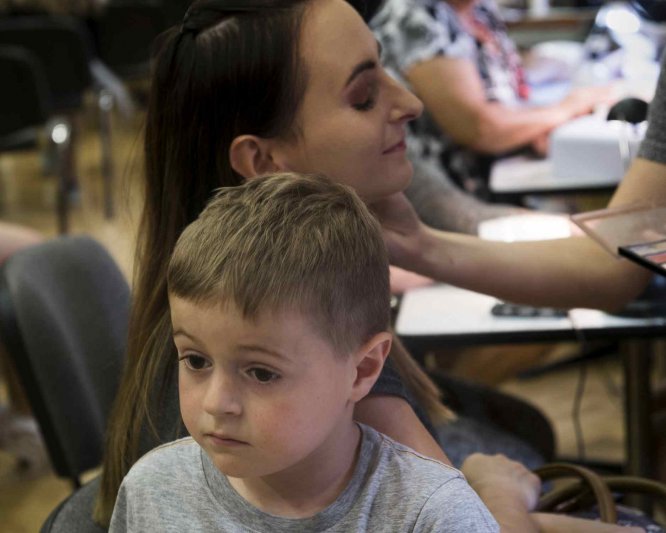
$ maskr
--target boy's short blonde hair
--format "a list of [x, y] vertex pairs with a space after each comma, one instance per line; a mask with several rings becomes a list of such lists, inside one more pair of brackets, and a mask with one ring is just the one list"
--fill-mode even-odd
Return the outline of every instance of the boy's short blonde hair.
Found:
[[262, 311], [295, 311], [310, 319], [312, 326], [340, 353], [350, 353], [376, 333], [388, 329], [390, 316], [390, 295], [387, 253], [378, 223], [352, 189], [322, 176], [307, 176], [289, 172], [252, 179], [242, 186], [220, 189], [197, 219], [184, 230], [175, 247], [168, 269], [167, 279], [169, 294], [206, 305], [233, 303], [247, 319], [254, 319]]

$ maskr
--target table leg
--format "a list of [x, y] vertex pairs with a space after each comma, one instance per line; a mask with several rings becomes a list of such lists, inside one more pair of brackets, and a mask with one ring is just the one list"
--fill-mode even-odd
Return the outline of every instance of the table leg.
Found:
[[[622, 343], [622, 351], [624, 364], [625, 384], [626, 474], [654, 478], [655, 474], [655, 462], [650, 413], [651, 407], [650, 371], [651, 367], [651, 341], [643, 339], [636, 339]], [[649, 510], [650, 503], [643, 498], [632, 497], [629, 503], [645, 510]]]

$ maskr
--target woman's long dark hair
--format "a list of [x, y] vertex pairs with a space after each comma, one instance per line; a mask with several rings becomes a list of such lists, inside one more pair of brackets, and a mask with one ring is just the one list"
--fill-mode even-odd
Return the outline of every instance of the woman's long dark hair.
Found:
[[237, 186], [243, 179], [230, 168], [229, 147], [236, 136], [247, 133], [267, 138], [292, 134], [295, 116], [304, 93], [306, 73], [299, 59], [301, 24], [308, 0], [202, 0], [193, 4], [180, 27], [172, 28], [161, 37], [155, 61], [145, 132], [145, 167], [144, 209], [141, 218], [133, 290], [134, 297], [125, 370], [110, 422], [101, 485], [95, 515], [97, 522], [108, 524], [120, 483], [132, 464], [138, 459], [141, 430], [146, 424], [154, 426], [151, 406], [160, 405], [155, 385], [168, 383], [176, 365], [166, 364], [173, 349], [165, 340], [171, 338], [166, 285], [166, 268], [175, 243], [182, 230], [202, 211], [213, 190], [222, 186]]
[[[310, 0], [199, 0], [190, 7], [181, 25], [166, 32], [159, 40], [148, 107], [145, 137], [145, 167], [144, 208], [140, 222], [133, 290], [134, 296], [125, 369], [110, 421], [100, 490], [95, 511], [95, 520], [108, 525], [121, 481], [141, 452], [177, 435], [177, 421], [169, 419], [177, 408], [167, 393], [172, 392], [176, 357], [170, 338], [170, 322], [165, 273], [179, 233], [200, 214], [215, 188], [240, 185], [242, 178], [231, 167], [229, 149], [234, 138], [245, 133], [267, 138], [298, 135], [295, 118], [305, 91], [307, 76], [299, 51], [302, 22]], [[439, 390], [397, 341], [391, 352], [391, 358], [403, 380], [419, 403], [436, 419], [450, 414], [439, 401]], [[363, 14], [365, 0], [349, 1]], [[146, 427], [153, 428], [152, 434], [141, 430]]]

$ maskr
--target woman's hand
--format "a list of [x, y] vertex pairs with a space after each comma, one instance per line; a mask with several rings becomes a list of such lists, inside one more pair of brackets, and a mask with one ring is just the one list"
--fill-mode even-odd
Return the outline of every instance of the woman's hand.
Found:
[[421, 254], [421, 240], [426, 228], [410, 203], [402, 193], [397, 193], [374, 203], [369, 206], [381, 224], [384, 237], [392, 264], [413, 271]]

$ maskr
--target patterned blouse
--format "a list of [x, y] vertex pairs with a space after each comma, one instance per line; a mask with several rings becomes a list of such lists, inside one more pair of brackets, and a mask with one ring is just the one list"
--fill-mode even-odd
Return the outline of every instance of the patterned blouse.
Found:
[[[369, 23], [383, 49], [383, 61], [388, 70], [405, 85], [409, 86], [403, 74], [413, 65], [440, 56], [468, 59], [476, 65], [489, 101], [497, 101], [508, 105], [515, 104], [527, 96], [527, 88], [525, 84], [519, 56], [495, 5], [494, 0], [477, 0], [473, 13], [474, 25], [488, 37], [480, 41], [471, 35], [463, 25], [454, 9], [445, 0], [386, 0]], [[487, 176], [491, 159], [455, 143], [437, 125], [429, 113], [425, 112], [419, 119], [411, 123], [410, 156], [437, 161], [460, 186], [474, 193], [479, 185], [479, 179]]]

